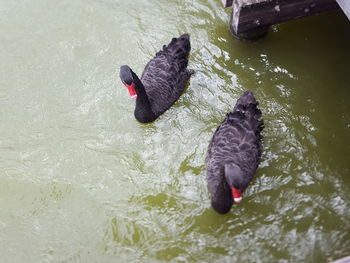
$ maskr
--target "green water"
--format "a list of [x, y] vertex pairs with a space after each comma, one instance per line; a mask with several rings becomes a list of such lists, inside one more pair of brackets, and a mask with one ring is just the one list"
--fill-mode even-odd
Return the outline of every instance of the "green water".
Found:
[[[254, 43], [243, 43], [233, 39], [228, 30], [229, 9], [224, 9], [220, 0], [131, 1], [113, 0], [20, 0], [16, 1], [2, 0], [0, 6], [0, 246], [1, 262], [279, 262], [325, 262], [350, 254], [350, 101], [350, 23], [342, 12], [336, 12], [295, 21], [272, 27], [266, 38]], [[255, 179], [247, 190], [243, 201], [226, 215], [219, 215], [211, 209], [205, 176], [204, 161], [208, 143], [215, 129], [245, 89], [252, 89], [260, 103], [265, 121], [263, 158]], [[137, 123], [133, 116], [134, 104], [118, 77], [119, 65], [128, 64], [140, 75], [147, 62], [162, 45], [184, 32], [191, 33], [192, 49], [189, 66], [196, 71], [186, 91], [173, 107], [153, 123], [145, 125]]]

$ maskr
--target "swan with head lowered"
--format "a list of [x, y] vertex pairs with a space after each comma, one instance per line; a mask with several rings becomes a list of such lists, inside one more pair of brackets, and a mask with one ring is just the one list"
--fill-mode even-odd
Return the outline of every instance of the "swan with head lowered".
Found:
[[243, 193], [253, 178], [260, 160], [262, 149], [262, 139], [261, 132], [263, 128], [263, 120], [260, 119], [262, 114], [257, 107], [258, 103], [251, 91], [246, 91], [237, 101], [232, 111], [227, 114], [225, 120], [219, 125], [214, 134], [209, 145], [206, 160], [206, 167], [208, 186], [209, 191], [211, 195], [211, 203], [213, 208], [219, 213], [227, 213], [231, 208], [234, 202], [239, 203], [242, 199]]
[[136, 100], [134, 115], [137, 120], [143, 123], [152, 122], [175, 103], [185, 89], [186, 84], [193, 72], [187, 68], [189, 55], [191, 47], [190, 42], [190, 38], [188, 34], [184, 34], [177, 38], [173, 38], [168, 45], [164, 45], [162, 50], [157, 53], [153, 59], [149, 61], [145, 67], [140, 79], [129, 66], [125, 65], [121, 66], [120, 71], [120, 78], [129, 91], [132, 98]]

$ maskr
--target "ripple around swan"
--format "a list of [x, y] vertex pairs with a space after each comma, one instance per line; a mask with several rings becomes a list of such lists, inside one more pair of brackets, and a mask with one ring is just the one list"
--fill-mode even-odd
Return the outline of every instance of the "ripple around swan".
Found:
[[[350, 254], [350, 197], [348, 156], [350, 152], [348, 97], [349, 69], [347, 62], [349, 41], [347, 21], [335, 13], [274, 26], [264, 40], [252, 43], [242, 43], [233, 39], [228, 30], [229, 12], [217, 0], [151, 1], [90, 0], [36, 1], [3, 1], [0, 10], [0, 24], [1, 32], [0, 67], [4, 72], [0, 80], [0, 212], [0, 252], [3, 262], [88, 262], [261, 262], [323, 262]], [[260, 102], [265, 122], [263, 156], [255, 178], [245, 194], [244, 200], [225, 215], [217, 215], [211, 207], [206, 183], [204, 162], [208, 144], [213, 132], [246, 88], [252, 90]], [[133, 117], [134, 105], [117, 77], [120, 64], [129, 64], [139, 75], [148, 60], [170, 39], [185, 32], [191, 33], [192, 45], [189, 67], [196, 71], [185, 92], [175, 104], [155, 122], [147, 125], [137, 123]]]

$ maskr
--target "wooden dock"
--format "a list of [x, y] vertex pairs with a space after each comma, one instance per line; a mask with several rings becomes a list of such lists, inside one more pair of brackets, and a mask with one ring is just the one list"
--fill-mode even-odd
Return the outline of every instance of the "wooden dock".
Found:
[[342, 9], [349, 19], [350, 21], [350, 1], [348, 0], [337, 0], [337, 2]]
[[254, 40], [264, 36], [267, 32], [270, 25], [276, 24], [291, 20], [338, 9], [341, 7], [350, 20], [350, 0], [222, 0], [225, 7], [232, 7], [232, 13], [230, 23], [230, 31], [238, 38], [244, 40]]

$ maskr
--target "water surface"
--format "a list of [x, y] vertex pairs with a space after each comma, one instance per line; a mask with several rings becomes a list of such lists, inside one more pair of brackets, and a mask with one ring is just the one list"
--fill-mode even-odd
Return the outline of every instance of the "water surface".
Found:
[[[0, 253], [2, 262], [316, 262], [324, 262], [350, 254], [350, 113], [349, 108], [350, 84], [350, 23], [340, 11], [274, 26], [263, 40], [252, 43], [243, 43], [234, 39], [228, 31], [229, 9], [222, 8], [221, 2], [214, 0], [153, 1], [89, 0], [62, 1], [26, 0], [13, 1], [3, 0], [0, 5], [0, 122]], [[204, 161], [208, 143], [215, 129], [245, 89], [251, 89], [259, 100], [265, 121], [263, 157], [255, 179], [247, 190], [243, 201], [224, 216], [215, 213], [211, 207], [205, 177]], [[192, 47], [189, 66], [197, 72], [192, 78], [186, 91], [173, 107], [152, 124], [143, 125], [133, 118], [134, 103], [118, 78], [119, 65], [128, 64], [140, 75], [149, 58], [172, 38], [186, 32], [191, 33]]]

